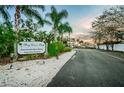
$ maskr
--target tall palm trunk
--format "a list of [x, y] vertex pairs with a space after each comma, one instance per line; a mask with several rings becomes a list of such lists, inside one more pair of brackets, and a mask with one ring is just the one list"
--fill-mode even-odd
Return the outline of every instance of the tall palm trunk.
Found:
[[17, 41], [18, 39], [19, 28], [20, 16], [20, 6], [16, 6], [15, 21], [15, 25], [16, 31]]
[[16, 41], [14, 45], [14, 49], [15, 57], [14, 61], [17, 61], [18, 57], [17, 49], [18, 37], [19, 29], [20, 17], [20, 6], [17, 5], [16, 7], [15, 18], [15, 27], [16, 37]]
[[57, 29], [55, 27], [53, 30], [54, 37], [54, 41], [57, 41]]
[[70, 46], [70, 31], [69, 33], [69, 48]]
[[98, 42], [97, 47], [97, 49], [100, 49], [100, 46]]

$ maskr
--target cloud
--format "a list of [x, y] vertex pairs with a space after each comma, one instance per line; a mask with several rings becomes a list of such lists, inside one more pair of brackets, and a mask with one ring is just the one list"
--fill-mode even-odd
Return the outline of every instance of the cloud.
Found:
[[90, 33], [92, 29], [92, 22], [94, 21], [95, 17], [96, 17], [101, 14], [98, 14], [100, 13], [92, 15], [91, 14], [86, 16], [84, 16], [76, 21], [77, 22], [72, 23], [73, 32], [72, 37], [79, 38], [84, 40], [88, 42], [89, 40], [91, 43], [91, 34]]
[[94, 18], [92, 18], [89, 16], [84, 18], [83, 18], [77, 22], [77, 25], [80, 27], [78, 28], [89, 29], [91, 28], [91, 22], [92, 22]]
[[86, 41], [91, 41], [91, 34], [90, 36], [91, 28], [91, 24], [92, 22], [95, 18], [95, 16], [85, 16], [87, 17], [82, 17], [81, 19], [76, 21], [76, 22], [72, 24], [73, 30], [73, 32], [72, 37], [77, 38], [79, 38]]

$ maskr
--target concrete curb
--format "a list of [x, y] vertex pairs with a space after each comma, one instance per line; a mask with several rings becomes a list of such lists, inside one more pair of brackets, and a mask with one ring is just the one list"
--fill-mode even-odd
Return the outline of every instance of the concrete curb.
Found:
[[[75, 49], [75, 52], [71, 57], [65, 64], [68, 62], [76, 55], [77, 51]], [[64, 66], [64, 65], [63, 64], [63, 66]]]
[[59, 70], [56, 74], [51, 80], [50, 82], [49, 82], [44, 86], [42, 87], [47, 87], [48, 83], [49, 84], [57, 74], [64, 66], [64, 65], [72, 59], [75, 54], [76, 56], [77, 51], [75, 50], [74, 49], [75, 52], [66, 62]]

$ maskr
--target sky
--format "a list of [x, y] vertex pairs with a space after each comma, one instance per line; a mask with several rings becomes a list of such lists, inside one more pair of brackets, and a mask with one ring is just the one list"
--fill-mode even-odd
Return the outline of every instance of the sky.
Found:
[[[103, 11], [113, 6], [109, 6], [95, 5], [79, 5], [81, 6], [77, 5], [64, 5], [66, 6], [62, 5], [64, 6], [55, 6], [59, 12], [60, 11], [63, 9], [66, 9], [68, 11], [68, 15], [69, 14], [67, 19], [64, 19], [65, 23], [67, 20], [70, 24], [73, 30], [73, 32], [71, 36], [76, 38], [80, 38], [87, 42], [92, 42], [91, 38], [90, 34], [91, 35], [90, 33], [92, 29], [91, 28], [91, 24], [95, 19], [97, 17], [102, 14]], [[48, 6], [45, 8], [49, 11], [50, 10], [50, 6]]]
[[[85, 41], [91, 41], [90, 34], [89, 32], [93, 29], [91, 29], [91, 24], [95, 18], [102, 14], [102, 13], [104, 10], [109, 8], [113, 6], [109, 6], [95, 5], [57, 5], [59, 6], [55, 5], [55, 6], [57, 10], [58, 11], [62, 11], [60, 10], [66, 9], [68, 12], [68, 16], [67, 18], [62, 20], [62, 22], [69, 22], [73, 30], [73, 33], [71, 35], [72, 37], [76, 37], [77, 39], [77, 37], [83, 39]], [[42, 17], [45, 18], [45, 14], [49, 12], [50, 12], [50, 10], [51, 6], [45, 6], [45, 10], [47, 11], [42, 12], [44, 11], [39, 10], [39, 13], [40, 11]], [[46, 25], [41, 29], [47, 31], [48, 31], [48, 32], [52, 30], [52, 27], [48, 25]], [[9, 10], [9, 11], [11, 15], [11, 20], [14, 20], [14, 15], [15, 11], [16, 10], [13, 9]], [[26, 18], [23, 16], [22, 14], [22, 18]], [[50, 20], [49, 18], [46, 19]]]

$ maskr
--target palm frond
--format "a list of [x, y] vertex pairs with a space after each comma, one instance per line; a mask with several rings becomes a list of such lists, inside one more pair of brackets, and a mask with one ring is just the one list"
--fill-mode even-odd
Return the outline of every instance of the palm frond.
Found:
[[53, 6], [51, 6], [51, 11], [54, 12], [52, 11], [57, 12], [56, 8]]
[[45, 6], [43, 5], [29, 5], [28, 7], [35, 9], [43, 9], [41, 10], [45, 11]]
[[2, 5], [0, 7], [0, 17], [1, 15], [4, 21], [9, 21], [10, 17], [9, 12], [8, 14], [7, 7]]
[[25, 7], [25, 10], [24, 8], [23, 13], [28, 17], [33, 17], [37, 19], [42, 26], [44, 25], [44, 22], [41, 16], [37, 10], [31, 9], [29, 7]]
[[59, 18], [59, 19], [66, 18], [67, 18], [68, 14], [69, 13], [65, 10], [63, 10], [58, 14]]
[[44, 19], [43, 22], [44, 20], [44, 24], [52, 25], [53, 24], [49, 21]]

